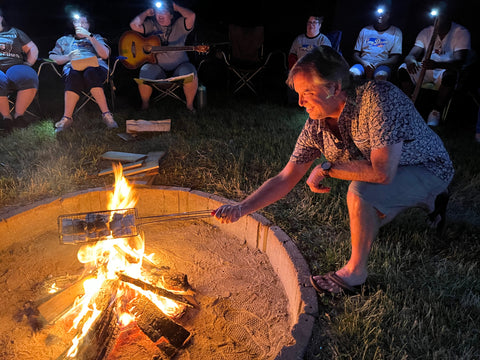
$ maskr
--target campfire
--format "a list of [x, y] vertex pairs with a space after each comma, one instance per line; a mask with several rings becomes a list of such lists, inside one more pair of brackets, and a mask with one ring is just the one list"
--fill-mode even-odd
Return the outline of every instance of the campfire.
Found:
[[[61, 319], [71, 321], [71, 328], [76, 334], [69, 349], [63, 355], [63, 359], [107, 359], [121, 347], [126, 333], [131, 337], [133, 332], [140, 332], [159, 348], [164, 358], [170, 358], [190, 340], [190, 332], [174, 321], [185, 313], [189, 307], [194, 307], [193, 293], [184, 274], [169, 274], [151, 260], [153, 254], [145, 255], [145, 240], [141, 234], [123, 234], [119, 237], [105, 225], [112, 222], [113, 218], [122, 218], [125, 211], [116, 209], [131, 209], [135, 207], [137, 199], [133, 188], [123, 176], [122, 166], [114, 166], [115, 184], [109, 202], [110, 218], [103, 221], [97, 218], [93, 221], [84, 223], [85, 232], [92, 236], [91, 240], [80, 247], [77, 255], [78, 259], [84, 266], [84, 274], [76, 283], [57, 293], [37, 308], [47, 322], [52, 323]], [[65, 226], [66, 218], [60, 226]], [[63, 243], [76, 243], [75, 240]], [[98, 238], [102, 241], [92, 241]], [[52, 291], [57, 290], [52, 285]]]
[[[306, 346], [316, 307], [304, 300], [316, 300], [316, 294], [304, 295], [312, 289], [298, 284], [309, 274], [291, 240], [277, 227], [258, 215], [248, 216], [233, 224], [221, 224], [209, 216], [200, 220], [190, 219], [150, 223], [150, 218], [178, 213], [195, 213], [216, 208], [231, 201], [216, 195], [186, 188], [162, 186], [141, 186], [127, 192], [130, 200], [112, 201], [123, 186], [121, 181], [115, 187], [88, 189], [12, 209], [4, 209], [0, 223], [0, 285], [3, 297], [0, 315], [0, 360], [52, 360], [79, 359], [131, 360], [162, 359], [188, 360], [195, 359], [261, 360], [290, 359], [301, 353]], [[74, 237], [78, 230], [64, 229], [65, 237], [59, 242], [59, 224], [53, 220], [98, 211], [127, 218], [130, 212], [117, 209], [133, 206], [141, 217], [136, 218], [136, 230], [120, 239], [104, 233], [104, 224], [87, 224], [87, 236]], [[164, 308], [157, 306], [149, 297], [162, 299]], [[112, 226], [114, 222], [102, 220]]]

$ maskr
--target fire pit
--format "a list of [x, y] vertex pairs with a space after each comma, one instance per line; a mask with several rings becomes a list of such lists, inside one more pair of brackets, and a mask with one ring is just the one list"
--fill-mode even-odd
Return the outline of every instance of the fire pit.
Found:
[[[194, 292], [192, 299], [196, 304], [186, 310], [182, 316], [171, 321], [187, 331], [178, 335], [181, 343], [184, 339], [186, 344], [177, 344], [176, 359], [293, 359], [302, 356], [308, 343], [317, 309], [316, 295], [312, 288], [304, 286], [309, 276], [308, 267], [292, 241], [283, 231], [258, 214], [252, 214], [233, 224], [223, 225], [212, 219], [149, 224], [143, 227], [146, 253], [152, 254], [151, 260], [170, 276], [185, 275]], [[84, 273], [83, 265], [77, 259], [78, 246], [60, 245], [56, 220], [62, 214], [96, 211], [106, 208], [111, 190], [92, 189], [65, 196], [59, 199], [49, 200], [3, 214], [0, 229], [2, 240], [0, 244], [0, 282], [3, 293], [3, 307], [0, 317], [0, 359], [62, 359], [76, 333], [70, 332], [71, 320], [63, 320], [49, 323], [45, 321], [45, 306], [52, 297], [48, 292], [63, 288], [71, 289]], [[136, 207], [140, 215], [144, 216], [210, 209], [214, 209], [230, 200], [184, 188], [156, 187], [135, 188], [138, 199]], [[106, 359], [163, 359], [157, 354], [158, 344], [135, 324], [117, 328], [117, 336], [111, 337], [117, 343]], [[147, 310], [147, 305], [141, 301], [137, 306]], [[98, 348], [105, 348], [101, 342]]]

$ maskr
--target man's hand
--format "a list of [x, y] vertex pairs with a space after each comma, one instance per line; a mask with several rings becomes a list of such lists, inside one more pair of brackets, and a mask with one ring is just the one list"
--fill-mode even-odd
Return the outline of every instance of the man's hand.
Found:
[[222, 206], [216, 210], [214, 215], [216, 219], [222, 223], [232, 223], [238, 221], [242, 216], [242, 209], [240, 205], [224, 205]]
[[317, 165], [312, 171], [306, 182], [312, 192], [319, 193], [326, 193], [330, 192], [331, 187], [327, 187], [321, 184], [325, 177], [323, 174], [323, 170], [321, 166], [322, 165]]
[[439, 68], [439, 64], [435, 61], [430, 59], [427, 59], [423, 61], [422, 64], [423, 67], [428, 70], [431, 70]]
[[407, 71], [411, 74], [415, 74], [418, 70], [420, 70], [421, 65], [415, 60], [413, 60], [406, 63], [407, 67]]

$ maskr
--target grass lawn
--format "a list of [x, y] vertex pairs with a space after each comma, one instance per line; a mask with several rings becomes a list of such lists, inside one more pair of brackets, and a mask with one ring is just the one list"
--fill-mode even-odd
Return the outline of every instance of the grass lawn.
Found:
[[[288, 160], [296, 139], [306, 119], [305, 111], [293, 106], [284, 106], [272, 101], [235, 100], [220, 96], [209, 98], [209, 106], [195, 115], [188, 113], [180, 103], [167, 100], [144, 112], [135, 111], [135, 98], [126, 93], [117, 100], [115, 117], [120, 126], [119, 130], [107, 131], [102, 123], [99, 111], [94, 107], [86, 107], [76, 116], [74, 128], [58, 136], [54, 136], [53, 125], [62, 115], [63, 102], [61, 90], [47, 95], [39, 94], [45, 117], [26, 128], [0, 137], [0, 207], [4, 209], [86, 188], [112, 185], [114, 176], [98, 177], [100, 155], [109, 150], [142, 153], [167, 150], [154, 185], [182, 186], [217, 194], [235, 200], [241, 200], [282, 168]], [[335, 299], [325, 296], [319, 297], [320, 311], [305, 359], [480, 359], [480, 145], [473, 142], [473, 132], [455, 128], [454, 114], [449, 125], [436, 130], [444, 140], [455, 164], [456, 174], [451, 186], [452, 195], [448, 210], [449, 217], [445, 236], [439, 240], [424, 225], [425, 214], [419, 210], [408, 211], [383, 228], [374, 244], [369, 263], [369, 278], [363, 295]], [[262, 210], [262, 214], [278, 225], [291, 236], [315, 274], [339, 269], [350, 256], [349, 228], [345, 197], [348, 183], [330, 178], [331, 194], [312, 194], [302, 180], [286, 198]], [[124, 129], [126, 119], [163, 119], [172, 118], [172, 130], [168, 133], [146, 136], [134, 142], [125, 142], [116, 135]]]

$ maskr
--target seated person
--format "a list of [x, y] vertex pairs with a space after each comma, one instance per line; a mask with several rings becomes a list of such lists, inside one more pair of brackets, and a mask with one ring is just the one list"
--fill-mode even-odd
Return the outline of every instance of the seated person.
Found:
[[390, 9], [384, 6], [377, 9], [376, 14], [376, 20], [374, 24], [362, 28], [357, 39], [353, 54], [353, 59], [357, 63], [350, 68], [350, 72], [354, 78], [359, 79], [365, 78], [369, 80], [373, 79], [378, 80], [389, 80], [392, 68], [397, 64], [402, 53], [402, 33], [400, 29], [390, 24]]
[[[155, 35], [160, 38], [162, 46], [184, 46], [188, 34], [193, 30], [196, 16], [194, 12], [188, 9], [182, 7], [173, 2], [162, 1], [154, 8], [150, 8], [135, 17], [130, 24], [131, 29], [140, 33], [146, 36]], [[143, 65], [140, 70], [139, 78], [156, 80], [176, 76], [187, 75], [191, 73], [195, 74], [193, 81], [184, 84], [183, 88], [185, 96], [187, 109], [194, 112], [193, 102], [198, 88], [198, 82], [197, 73], [194, 65], [190, 62], [186, 51], [168, 51], [156, 53], [157, 64], [148, 63]], [[141, 108], [146, 110], [149, 106], [149, 101], [153, 90], [151, 86], [143, 83], [138, 85], [140, 95], [142, 103]], [[178, 12], [181, 16], [174, 20], [174, 12]]]
[[[14, 27], [8, 26], [4, 18], [2, 10], [0, 8], [0, 111], [2, 118], [0, 118], [0, 129], [8, 131], [15, 127], [24, 127], [28, 124], [23, 115], [35, 97], [38, 87], [38, 77], [36, 72], [30, 67], [36, 62], [38, 55], [38, 49], [34, 42], [22, 31]], [[16, 100], [15, 104], [14, 121], [11, 117], [8, 96], [11, 91], [16, 92]]]
[[294, 40], [291, 46], [288, 57], [288, 69], [291, 69], [297, 60], [304, 56], [304, 55], [312, 49], [321, 45], [331, 46], [331, 43], [327, 36], [326, 36], [320, 32], [324, 17], [314, 16], [310, 16], [307, 21], [306, 32], [307, 33], [298, 35]]
[[[49, 54], [50, 59], [63, 66], [63, 75], [65, 83], [64, 103], [64, 113], [62, 119], [55, 124], [55, 131], [60, 132], [72, 126], [73, 122], [72, 116], [76, 105], [83, 91], [91, 93], [97, 103], [102, 114], [102, 119], [109, 129], [118, 127], [109, 109], [103, 87], [109, 71], [107, 63], [104, 61], [110, 56], [110, 51], [106, 44], [104, 39], [99, 35], [90, 33], [90, 24], [86, 14], [83, 13], [79, 14], [75, 14], [72, 20], [72, 24], [76, 33], [74, 34], [63, 36], [57, 40], [55, 47]], [[93, 58], [93, 64], [84, 68], [81, 65], [77, 67], [78, 59]]]
[[451, 12], [445, 8], [440, 10], [438, 17], [438, 33], [435, 39], [433, 50], [429, 59], [425, 59], [426, 51], [432, 37], [434, 29], [433, 25], [421, 30], [417, 37], [413, 47], [405, 58], [405, 62], [399, 67], [399, 79], [402, 90], [409, 96], [413, 94], [422, 65], [426, 70], [422, 84], [429, 83], [434, 83], [434, 88], [438, 93], [435, 102], [427, 120], [428, 126], [437, 126], [440, 120], [441, 114], [456, 85], [458, 72], [465, 63], [471, 46], [470, 39], [470, 33], [466, 28], [452, 21]]

